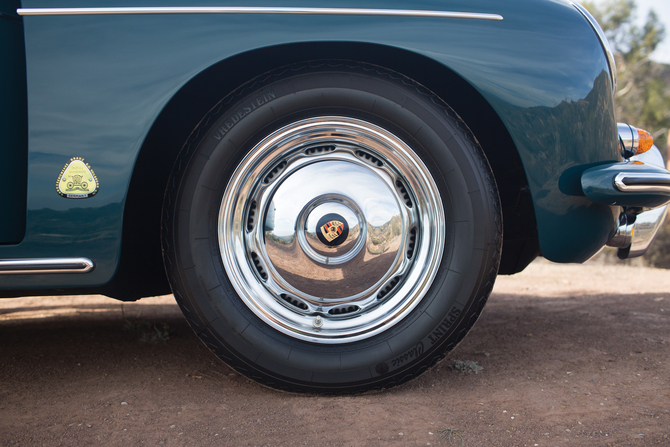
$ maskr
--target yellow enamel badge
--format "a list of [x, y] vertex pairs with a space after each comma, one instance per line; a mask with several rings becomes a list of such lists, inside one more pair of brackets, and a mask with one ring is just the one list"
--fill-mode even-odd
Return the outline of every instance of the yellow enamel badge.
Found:
[[63, 168], [60, 173], [56, 182], [56, 190], [61, 197], [77, 199], [89, 198], [97, 194], [99, 187], [98, 179], [89, 164], [81, 157], [73, 157]]

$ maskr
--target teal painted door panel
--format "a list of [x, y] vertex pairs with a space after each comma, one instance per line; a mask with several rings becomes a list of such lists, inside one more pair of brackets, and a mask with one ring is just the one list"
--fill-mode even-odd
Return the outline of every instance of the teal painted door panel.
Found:
[[15, 244], [21, 241], [25, 233], [27, 182], [27, 104], [25, 57], [22, 21], [15, 11], [19, 4], [18, 0], [0, 0], [0, 177], [1, 181], [0, 206], [0, 244]]

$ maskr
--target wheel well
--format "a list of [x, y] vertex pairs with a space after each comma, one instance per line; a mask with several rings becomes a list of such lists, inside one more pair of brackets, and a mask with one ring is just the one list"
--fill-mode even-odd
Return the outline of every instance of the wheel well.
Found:
[[514, 273], [521, 270], [539, 253], [534, 214], [524, 170], [513, 142], [501, 120], [489, 104], [474, 88], [458, 75], [437, 62], [418, 54], [392, 47], [360, 43], [319, 43], [291, 44], [264, 48], [234, 56], [210, 67], [186, 83], [165, 107], [152, 127], [140, 151], [130, 185], [124, 213], [123, 236], [120, 264], [114, 279], [104, 287], [103, 293], [124, 300], [133, 300], [141, 297], [170, 293], [163, 264], [160, 236], [163, 195], [174, 161], [184, 142], [203, 116], [222, 98], [247, 81], [263, 73], [287, 64], [316, 59], [350, 59], [378, 65], [400, 72], [426, 86], [447, 102], [468, 124], [485, 151], [497, 180], [501, 198], [505, 226], [503, 256], [499, 273]]

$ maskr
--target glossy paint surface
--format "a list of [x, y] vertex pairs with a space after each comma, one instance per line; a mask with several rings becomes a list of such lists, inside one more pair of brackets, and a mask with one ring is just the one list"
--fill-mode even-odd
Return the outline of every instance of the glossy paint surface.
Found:
[[16, 13], [16, 9], [19, 5], [19, 0], [0, 0], [0, 179], [2, 179], [2, 192], [0, 196], [0, 244], [20, 242], [25, 233], [27, 157], [27, 116], [26, 103], [27, 99], [26, 84], [25, 57], [23, 39], [23, 29], [20, 18]]
[[[21, 244], [0, 246], [0, 258], [81, 256], [93, 259], [97, 268], [90, 274], [0, 278], [0, 288], [100, 285], [112, 279], [118, 262], [124, 202], [137, 155], [152, 124], [175, 93], [202, 70], [238, 54], [276, 45], [315, 41], [328, 42], [364, 42], [405, 49], [437, 61], [470, 82], [497, 111], [514, 140], [526, 170], [536, 211], [542, 251], [546, 258], [561, 262], [582, 262], [601, 247], [616, 227], [617, 209], [593, 203], [584, 196], [579, 183], [582, 171], [598, 163], [619, 161], [607, 60], [591, 27], [575, 8], [565, 1], [425, 1], [409, 2], [371, 0], [340, 2], [337, 7], [419, 9], [495, 13], [505, 17], [501, 22], [435, 18], [196, 14], [186, 15], [24, 16], [28, 87], [29, 133], [27, 232]], [[73, 157], [83, 157], [96, 173], [101, 187], [94, 197], [82, 200], [62, 199], [53, 187], [61, 169]], [[119, 5], [97, 0], [77, 1], [25, 0], [22, 7], [99, 7]], [[325, 1], [295, 1], [290, 4], [262, 1], [253, 6], [333, 6]], [[185, 6], [184, 1], [143, 0], [132, 6]], [[199, 1], [198, 6], [238, 6], [233, 1]]]

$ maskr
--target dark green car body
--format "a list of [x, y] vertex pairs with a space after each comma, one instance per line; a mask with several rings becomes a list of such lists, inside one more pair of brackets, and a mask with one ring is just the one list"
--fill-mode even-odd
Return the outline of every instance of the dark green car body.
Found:
[[[160, 239], [162, 195], [176, 156], [195, 125], [220, 99], [240, 85], [272, 69], [303, 60], [344, 59], [379, 65], [413, 78], [449, 103], [469, 126], [486, 152], [500, 190], [504, 219], [503, 273], [515, 273], [539, 254], [555, 262], [583, 262], [600, 250], [617, 231], [621, 207], [592, 202], [584, 195], [580, 183], [582, 172], [601, 164], [621, 162], [613, 102], [613, 76], [602, 43], [583, 14], [570, 1], [520, 0], [508, 1], [478, 0], [394, 2], [374, 0], [339, 2], [336, 7], [467, 12], [500, 15], [502, 20], [430, 17], [293, 13], [228, 13], [16, 14], [18, 8], [98, 8], [119, 6], [113, 2], [97, 0], [0, 0], [0, 179], [0, 259], [88, 258], [96, 267], [87, 273], [0, 274], [0, 297], [38, 294], [98, 292], [126, 300], [169, 292], [162, 263]], [[96, 174], [100, 190], [91, 198], [69, 199], [59, 195], [54, 186], [62, 169], [74, 157], [82, 157]], [[175, 0], [138, 0], [133, 7], [240, 6], [229, 0], [207, 0], [191, 5]], [[250, 6], [328, 8], [330, 2], [296, 0], [289, 3], [265, 1]]]

